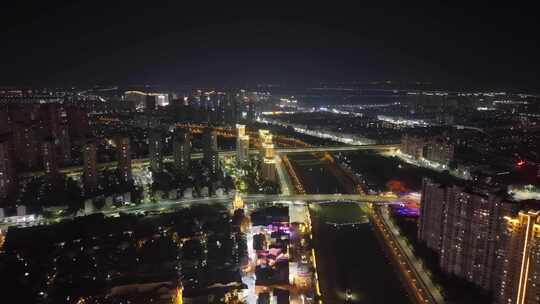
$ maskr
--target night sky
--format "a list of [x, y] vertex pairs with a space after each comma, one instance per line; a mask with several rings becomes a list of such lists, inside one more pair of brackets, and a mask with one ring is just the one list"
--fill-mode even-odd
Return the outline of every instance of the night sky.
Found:
[[402, 82], [427, 81], [447, 88], [495, 88], [540, 91], [540, 23], [536, 10], [531, 7], [512, 8], [483, 6], [430, 4], [422, 7], [408, 7], [387, 2], [386, 7], [341, 6], [335, 1], [326, 1], [322, 7], [313, 3], [289, 7], [234, 7], [232, 1], [195, 6], [184, 1], [69, 1], [24, 1], [28, 4], [0, 4], [0, 85], [77, 85], [127, 83], [229, 85], [268, 83], [299, 85], [318, 82], [393, 80]]

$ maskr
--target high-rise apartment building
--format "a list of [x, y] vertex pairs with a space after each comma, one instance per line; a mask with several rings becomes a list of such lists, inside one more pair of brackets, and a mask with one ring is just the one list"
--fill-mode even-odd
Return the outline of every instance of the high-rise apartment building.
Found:
[[8, 196], [8, 195], [12, 190], [14, 186], [15, 182], [15, 176], [13, 160], [11, 153], [10, 144], [7, 139], [0, 139], [0, 201]]
[[262, 176], [264, 180], [275, 182], [277, 178], [276, 166], [274, 156], [274, 151], [273, 138], [268, 130], [259, 130], [259, 136], [261, 147], [260, 146], [261, 169]]
[[93, 193], [97, 188], [98, 183], [97, 166], [97, 146], [94, 141], [90, 141], [84, 144], [82, 153], [83, 157], [83, 182], [85, 193]]
[[191, 149], [192, 145], [191, 140], [191, 135], [189, 131], [185, 131], [181, 129], [175, 129], [173, 136], [173, 150], [174, 166], [177, 171], [181, 171], [188, 172], [190, 167], [191, 155]]
[[130, 141], [129, 137], [125, 136], [121, 136], [116, 139], [117, 157], [118, 164], [117, 168], [120, 175], [121, 180], [124, 182], [128, 182], [132, 180], [132, 169], [131, 158], [130, 145]]
[[72, 160], [71, 155], [71, 143], [67, 125], [63, 124], [64, 125], [60, 125], [58, 132], [59, 132], [57, 136], [57, 140], [59, 148], [59, 157], [61, 160], [63, 165], [66, 166], [70, 164]]
[[158, 130], [152, 130], [149, 135], [148, 143], [149, 147], [150, 168], [153, 173], [157, 173], [162, 172], [163, 168], [163, 133]]
[[245, 126], [243, 125], [237, 124], [236, 126], [237, 130], [236, 147], [236, 151], [237, 163], [239, 164], [243, 164], [249, 161], [249, 137], [245, 132]]
[[428, 139], [418, 136], [409, 135], [405, 134], [401, 140], [401, 152], [410, 156], [416, 159], [423, 159], [438, 163], [446, 166], [454, 157], [454, 145], [444, 138], [440, 137], [436, 137]]
[[427, 247], [435, 251], [440, 251], [442, 240], [443, 221], [444, 209], [445, 211], [446, 188], [428, 179], [424, 178], [422, 181], [421, 204], [420, 214], [418, 222], [418, 238], [424, 241]]
[[17, 123], [14, 129], [14, 134], [15, 156], [18, 162], [28, 169], [33, 169], [38, 166], [39, 156], [39, 144], [37, 131], [35, 127], [29, 123]]
[[422, 138], [417, 136], [413, 136], [405, 134], [402, 138], [401, 141], [401, 152], [410, 156], [416, 159], [420, 159], [423, 155], [423, 151], [425, 144], [425, 140]]
[[219, 160], [217, 140], [217, 132], [209, 127], [204, 130], [203, 137], [203, 156], [204, 162], [209, 169], [212, 175], [216, 175], [220, 168], [219, 164]]
[[75, 138], [84, 138], [89, 132], [89, 126], [88, 115], [85, 109], [75, 106], [71, 106], [66, 109], [67, 113], [67, 118], [69, 129], [69, 133]]
[[55, 143], [53, 138], [46, 138], [41, 145], [41, 153], [43, 164], [43, 168], [46, 176], [55, 176], [58, 172], [58, 165], [57, 154], [55, 150]]
[[427, 141], [426, 146], [424, 150], [424, 158], [431, 161], [446, 165], [453, 160], [454, 156], [454, 145], [448, 141], [440, 138], [435, 138]]
[[497, 282], [498, 268], [498, 263], [503, 245], [499, 237], [502, 230], [505, 215], [510, 214], [515, 205], [502, 199], [490, 192], [478, 190], [473, 191], [456, 186], [444, 187], [425, 178], [422, 187], [422, 197], [418, 233], [419, 239], [425, 242], [427, 246], [437, 252], [439, 257], [439, 265], [444, 272], [458, 276], [486, 290], [492, 290]]
[[540, 303], [540, 220], [538, 208], [534, 208], [537, 210], [521, 211], [516, 215], [505, 217], [506, 223], [504, 232], [501, 236], [505, 243], [505, 255], [501, 262], [503, 267], [500, 273], [500, 281], [498, 287], [495, 291], [495, 296], [499, 304], [525, 304]]
[[236, 93], [232, 92], [228, 92], [225, 97], [224, 111], [225, 119], [226, 123], [234, 124], [238, 122], [238, 97]]

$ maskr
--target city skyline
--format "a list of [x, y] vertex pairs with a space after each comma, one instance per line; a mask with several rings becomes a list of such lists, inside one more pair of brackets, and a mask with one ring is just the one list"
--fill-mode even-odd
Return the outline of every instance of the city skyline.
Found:
[[0, 105], [0, 294], [19, 303], [46, 304], [186, 304], [381, 304], [540, 304], [540, 55], [537, 12], [525, 6], [503, 7], [478, 4], [346, 4], [331, 3], [288, 6], [235, 6], [230, 3], [166, 3], [55, 1], [3, 3], [0, 28]]

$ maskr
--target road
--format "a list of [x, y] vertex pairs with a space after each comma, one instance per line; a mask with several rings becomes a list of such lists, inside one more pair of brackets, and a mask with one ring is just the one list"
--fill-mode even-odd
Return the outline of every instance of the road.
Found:
[[[254, 194], [242, 196], [243, 200], [247, 204], [266, 202], [273, 202], [292, 205], [305, 205], [309, 202], [318, 203], [323, 203], [329, 201], [355, 201], [365, 203], [386, 204], [400, 199], [399, 197], [393, 196], [370, 195], [356, 194], [294, 194], [290, 195], [274, 194], [269, 195], [261, 194]], [[164, 211], [187, 207], [198, 204], [212, 204], [217, 203], [226, 204], [230, 204], [233, 198], [230, 196], [224, 196], [220, 197], [211, 197], [193, 198], [177, 200], [170, 200], [164, 199], [157, 203], [150, 203], [133, 206], [120, 207], [108, 210], [101, 210], [88, 213], [84, 215], [97, 214], [101, 213], [107, 216], [114, 216], [122, 213], [135, 214], [153, 211]], [[10, 227], [24, 227], [53, 224], [65, 220], [69, 220], [75, 218], [75, 216], [66, 216], [64, 217], [58, 217], [51, 220], [44, 220], [43, 218], [37, 217], [33, 220], [15, 222], [11, 222], [4, 220], [4, 222], [0, 222], [0, 226], [7, 228]]]
[[[280, 154], [299, 153], [322, 152], [330, 152], [351, 151], [366, 150], [393, 151], [399, 148], [399, 145], [357, 145], [339, 146], [317, 147], [282, 148], [278, 148], [274, 149], [275, 153]], [[82, 174], [83, 166], [69, 166], [71, 167], [66, 167], [59, 170], [60, 172], [69, 176], [78, 176]], [[132, 159], [132, 169], [136, 171], [149, 166], [149, 158]], [[118, 165], [116, 161], [110, 161], [112, 162], [100, 163], [97, 165], [99, 171], [107, 168], [114, 168]], [[20, 174], [19, 178], [26, 178], [44, 175], [44, 171], [35, 171]], [[218, 152], [220, 157], [231, 157], [237, 154], [235, 150], [223, 150]], [[195, 152], [191, 154], [191, 159], [199, 159], [203, 158], [203, 153], [199, 152]], [[174, 158], [170, 155], [165, 157], [164, 158], [164, 162], [172, 162]], [[256, 149], [250, 149], [250, 154], [258, 154], [260, 150]]]
[[388, 213], [388, 209], [383, 206], [377, 206], [373, 208], [372, 218], [374, 223], [380, 230], [382, 237], [396, 261], [409, 287], [413, 292], [414, 296], [419, 303], [426, 303], [441, 304], [445, 303], [444, 299], [441, 294], [438, 287], [435, 286], [428, 273], [418, 258], [416, 258], [410, 246], [390, 218]]

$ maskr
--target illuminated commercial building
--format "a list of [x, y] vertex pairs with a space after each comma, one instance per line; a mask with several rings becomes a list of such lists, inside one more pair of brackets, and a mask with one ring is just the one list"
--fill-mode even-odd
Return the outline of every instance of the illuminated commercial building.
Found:
[[236, 125], [237, 131], [236, 148], [236, 152], [237, 160], [238, 164], [242, 164], [248, 162], [249, 160], [249, 136], [245, 134], [245, 126], [243, 125], [238, 124]]
[[163, 169], [163, 133], [158, 130], [152, 130], [149, 135], [149, 141], [148, 143], [149, 147], [150, 169], [153, 173], [160, 173]]
[[175, 129], [173, 136], [173, 150], [174, 166], [176, 170], [185, 172], [189, 171], [191, 158], [191, 135], [189, 131], [185, 131], [181, 129]]
[[274, 156], [274, 149], [273, 140], [272, 136], [268, 130], [259, 130], [259, 134], [261, 145], [260, 155], [261, 161], [261, 171], [263, 179], [270, 181], [275, 182], [277, 178], [276, 166]]
[[130, 101], [135, 103], [135, 107], [140, 110], [144, 109], [146, 111], [150, 111], [154, 110], [159, 106], [163, 107], [169, 105], [169, 95], [162, 93], [150, 93], [138, 91], [125, 91], [123, 98], [126, 101]]
[[423, 179], [421, 208], [418, 229], [419, 239], [425, 242], [427, 246], [437, 252], [439, 257], [439, 265], [444, 272], [458, 276], [486, 290], [492, 290], [496, 283], [498, 271], [497, 266], [503, 244], [499, 237], [502, 230], [505, 215], [511, 214], [516, 205], [508, 202], [489, 192], [473, 191], [456, 186], [444, 187], [427, 179]]
[[95, 141], [88, 141], [83, 147], [83, 152], [82, 150], [83, 158], [83, 181], [84, 189], [86, 193], [93, 193], [97, 188], [98, 181], [97, 170], [97, 147]]
[[123, 182], [128, 182], [132, 180], [132, 170], [130, 148], [130, 141], [129, 137], [118, 137], [116, 140], [117, 156], [118, 166], [117, 166], [120, 177]]
[[9, 144], [8, 140], [2, 140], [0, 143], [0, 199], [6, 198], [13, 188], [15, 180], [15, 176], [13, 160], [11, 156]]
[[540, 211], [534, 210], [528, 211], [521, 211], [514, 217], [509, 216], [505, 217], [506, 225], [503, 237], [506, 245], [505, 250], [505, 257], [502, 262], [502, 267], [500, 283], [496, 295], [500, 304], [519, 304], [540, 303], [540, 216], [539, 218]]

